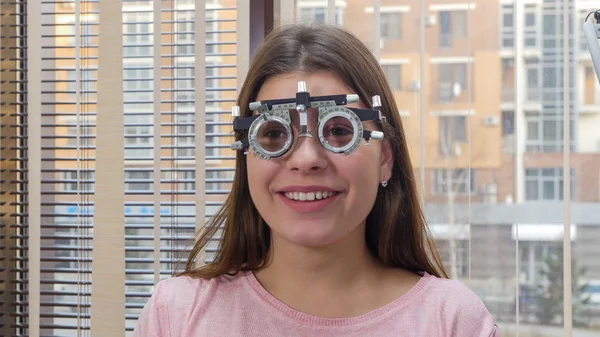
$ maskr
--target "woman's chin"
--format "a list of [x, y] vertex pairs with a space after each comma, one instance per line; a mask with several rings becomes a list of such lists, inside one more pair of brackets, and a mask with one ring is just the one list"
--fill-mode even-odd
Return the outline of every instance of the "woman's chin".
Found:
[[342, 235], [339, 229], [337, 231], [323, 224], [307, 224], [304, 226], [298, 226], [295, 228], [287, 228], [275, 231], [274, 236], [281, 238], [290, 243], [301, 246], [312, 247], [317, 247], [329, 245], [341, 239]]

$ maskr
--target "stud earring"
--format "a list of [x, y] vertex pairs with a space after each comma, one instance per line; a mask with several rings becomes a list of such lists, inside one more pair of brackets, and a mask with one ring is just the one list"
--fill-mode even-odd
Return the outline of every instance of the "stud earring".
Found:
[[387, 180], [385, 180], [381, 182], [382, 187], [386, 187], [387, 185]]

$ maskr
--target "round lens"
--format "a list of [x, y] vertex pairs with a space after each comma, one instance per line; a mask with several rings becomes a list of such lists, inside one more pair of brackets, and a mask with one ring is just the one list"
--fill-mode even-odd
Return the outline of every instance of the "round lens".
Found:
[[277, 152], [281, 150], [285, 147], [286, 143], [291, 135], [288, 134], [286, 127], [277, 121], [267, 121], [260, 126], [257, 133], [257, 140], [260, 147], [266, 151], [271, 152]]
[[346, 117], [336, 116], [328, 119], [323, 127], [322, 132], [322, 136], [326, 141], [329, 146], [336, 148], [344, 148], [350, 144], [353, 141], [356, 130], [350, 120]]

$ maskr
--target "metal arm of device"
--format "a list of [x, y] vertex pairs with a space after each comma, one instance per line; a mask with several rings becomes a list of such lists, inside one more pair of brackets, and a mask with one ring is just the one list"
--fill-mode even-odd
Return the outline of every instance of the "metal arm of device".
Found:
[[587, 44], [592, 60], [597, 79], [600, 84], [600, 45], [598, 39], [600, 39], [600, 10], [596, 10], [594, 13], [594, 22], [587, 21], [587, 17], [583, 25], [584, 34]]

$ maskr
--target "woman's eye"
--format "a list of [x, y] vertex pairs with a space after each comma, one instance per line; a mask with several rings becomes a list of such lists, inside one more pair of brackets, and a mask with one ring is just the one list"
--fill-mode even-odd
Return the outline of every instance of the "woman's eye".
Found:
[[352, 134], [352, 131], [347, 128], [348, 127], [339, 126], [335, 126], [330, 128], [328, 133], [333, 136], [346, 136]]
[[264, 134], [263, 135], [264, 137], [273, 138], [278, 138], [283, 137], [285, 133], [283, 130], [279, 129], [269, 129], [271, 130], [266, 130]]

